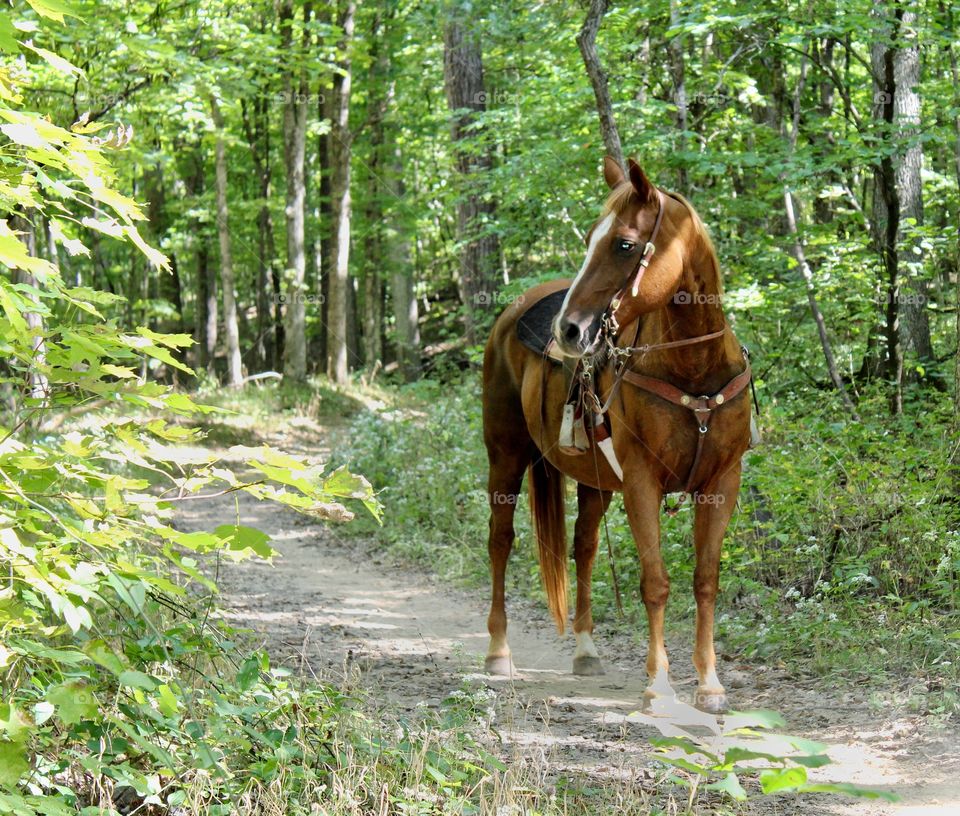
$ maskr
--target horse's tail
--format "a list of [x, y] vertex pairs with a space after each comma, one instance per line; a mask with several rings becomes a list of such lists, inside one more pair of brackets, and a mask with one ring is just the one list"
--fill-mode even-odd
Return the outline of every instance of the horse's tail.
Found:
[[531, 509], [538, 549], [542, 578], [550, 611], [561, 634], [565, 631], [568, 609], [568, 573], [564, 497], [564, 475], [543, 457], [537, 457], [530, 466], [528, 479]]

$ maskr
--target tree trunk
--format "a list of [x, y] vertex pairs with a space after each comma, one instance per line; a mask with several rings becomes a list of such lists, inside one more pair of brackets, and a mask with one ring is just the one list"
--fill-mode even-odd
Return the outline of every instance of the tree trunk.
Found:
[[921, 178], [923, 151], [919, 137], [921, 124], [920, 75], [920, 57], [916, 31], [918, 23], [916, 10], [898, 9], [897, 46], [893, 54], [893, 116], [896, 138], [901, 146], [896, 152], [895, 181], [899, 206], [898, 219], [897, 249], [902, 255], [900, 274], [905, 278], [901, 310], [907, 343], [922, 363], [934, 359], [927, 308], [926, 288], [924, 284], [922, 242], [914, 228], [923, 224], [923, 208]]
[[226, 148], [223, 134], [224, 122], [216, 97], [211, 94], [210, 101], [212, 117], [216, 128], [215, 163], [217, 226], [220, 254], [221, 285], [223, 301], [225, 335], [227, 351], [228, 384], [233, 387], [240, 387], [243, 381], [235, 289], [230, 244], [228, 218]]
[[[955, 384], [954, 402], [955, 406], [954, 416], [955, 420], [955, 427], [960, 426], [960, 227], [958, 227], [958, 241], [954, 256], [955, 296], [957, 346], [955, 356], [955, 370], [954, 374]], [[947, 46], [949, 53], [949, 60], [954, 93], [953, 107], [956, 112], [954, 116], [954, 167], [957, 184], [960, 189], [960, 69], [953, 43]], [[947, 10], [948, 30], [953, 30], [953, 17], [952, 10]]]
[[349, 373], [348, 356], [349, 266], [351, 202], [351, 175], [350, 171], [352, 135], [349, 128], [349, 117], [352, 88], [352, 69], [350, 53], [353, 44], [355, 0], [346, 0], [340, 23], [342, 33], [340, 69], [334, 83], [334, 114], [331, 124], [332, 173], [331, 178], [333, 264], [329, 274], [327, 313], [327, 375], [335, 383], [342, 384], [347, 382]]
[[[687, 148], [686, 134], [688, 129], [688, 104], [685, 79], [685, 61], [683, 47], [684, 37], [676, 33], [669, 42], [670, 68], [675, 105], [677, 109], [676, 120], [676, 126], [679, 131], [677, 145], [679, 150], [682, 154]], [[670, 22], [672, 27], [678, 26], [680, 22], [679, 4], [677, 0], [670, 0]], [[677, 167], [679, 187], [683, 190], [687, 189], [687, 176], [685, 162], [682, 158]]]
[[[392, 101], [394, 88], [390, 76], [391, 55], [384, 34], [383, 13], [377, 13], [374, 19], [371, 33], [373, 69], [370, 79], [373, 90], [368, 100], [369, 154], [367, 165], [369, 184], [365, 217], [368, 232], [366, 238], [369, 249], [365, 257], [362, 300], [362, 358], [368, 369], [383, 363], [383, 321], [384, 287], [381, 271], [383, 265], [385, 232], [383, 200], [388, 191], [383, 187], [385, 136], [385, 117]], [[388, 23], [393, 19], [391, 14]]]
[[[411, 263], [409, 235], [410, 231], [399, 225], [390, 243], [390, 286], [395, 328], [396, 357], [400, 373], [406, 383], [419, 378], [421, 362], [420, 355], [419, 316], [418, 304], [414, 291], [414, 270]], [[393, 186], [398, 200], [403, 200], [405, 193], [401, 149], [395, 148], [393, 157], [391, 172]]]
[[278, 337], [276, 327], [278, 320], [282, 320], [282, 310], [273, 288], [275, 250], [272, 219], [269, 205], [272, 192], [272, 175], [270, 141], [269, 99], [265, 88], [261, 88], [252, 105], [252, 115], [245, 101], [241, 100], [242, 120], [258, 185], [260, 206], [257, 217], [257, 248], [258, 260], [256, 293], [257, 313], [256, 338], [253, 349], [258, 368], [262, 370], [273, 368], [279, 370]]
[[493, 165], [487, 147], [470, 147], [468, 142], [484, 138], [477, 130], [476, 114], [485, 110], [487, 97], [484, 87], [481, 49], [475, 26], [469, 18], [469, 5], [461, 0], [457, 0], [450, 7], [444, 34], [444, 79], [447, 98], [452, 115], [451, 130], [461, 187], [457, 208], [457, 242], [461, 246], [460, 259], [459, 295], [464, 308], [466, 334], [469, 342], [476, 342], [477, 309], [491, 305], [500, 270], [498, 238], [487, 231], [486, 225], [495, 219], [495, 207], [476, 187]]
[[293, 26], [294, 8], [292, 0], [284, 0], [280, 10], [282, 49], [292, 61], [284, 76], [284, 151], [286, 175], [286, 203], [285, 210], [287, 253], [285, 316], [284, 374], [287, 379], [299, 382], [305, 380], [307, 371], [306, 328], [306, 293], [305, 217], [306, 193], [304, 172], [308, 90], [306, 73], [303, 63], [309, 43], [308, 25], [311, 13], [311, 5], [308, 1], [303, 7], [304, 23], [302, 50], [293, 55]]
[[[49, 384], [46, 376], [41, 369], [46, 365], [46, 350], [44, 334], [45, 328], [43, 318], [39, 312], [25, 311], [22, 315], [24, 322], [32, 337], [33, 360], [28, 374], [27, 389], [32, 402], [30, 410], [37, 410], [45, 407], [48, 396]], [[34, 211], [29, 211], [28, 216], [14, 216], [11, 220], [11, 228], [19, 233], [19, 238], [25, 246], [29, 256], [38, 257], [35, 225], [33, 219]], [[38, 288], [38, 280], [27, 270], [15, 270], [14, 282], [34, 288]], [[26, 299], [39, 304], [38, 298], [31, 294], [24, 294]]]
[[[886, 297], [884, 330], [887, 347], [887, 376], [892, 380], [893, 388], [890, 399], [892, 414], [902, 414], [903, 359], [900, 329], [900, 279], [897, 251], [897, 237], [899, 230], [899, 203], [897, 199], [895, 160], [884, 146], [874, 176], [873, 219], [877, 248], [882, 260], [885, 277], [884, 285]], [[893, 65], [893, 50], [886, 45], [888, 20], [885, 19], [887, 12], [883, 5], [875, 5], [872, 13], [877, 20], [871, 50], [875, 126], [878, 130], [881, 139], [893, 133], [895, 84]]]
[[588, 12], [581, 29], [576, 39], [594, 92], [599, 116], [601, 133], [607, 154], [617, 161], [626, 174], [626, 167], [620, 139], [613, 114], [606, 75], [601, 65], [596, 47], [596, 39], [602, 19], [608, 8], [608, 0], [591, 0]]
[[[815, 323], [830, 378], [841, 397], [844, 406], [854, 420], [860, 421], [855, 407], [849, 396], [838, 370], [824, 319], [816, 295], [812, 272], [806, 258], [801, 237], [799, 233], [794, 205], [794, 198], [788, 186], [784, 188], [784, 211], [787, 230], [793, 239], [793, 253], [804, 281], [810, 310]], [[792, 118], [788, 142], [791, 156], [796, 152], [800, 118], [800, 108], [807, 75], [807, 63], [805, 58], [801, 60], [800, 73], [793, 97]]]

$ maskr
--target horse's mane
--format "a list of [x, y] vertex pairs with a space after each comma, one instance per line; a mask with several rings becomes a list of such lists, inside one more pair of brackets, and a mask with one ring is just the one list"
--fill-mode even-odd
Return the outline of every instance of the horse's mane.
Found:
[[[663, 190], [664, 194], [684, 205], [690, 214], [696, 240], [700, 242], [703, 250], [709, 259], [715, 275], [717, 289], [722, 295], [723, 289], [723, 278], [715, 248], [707, 227], [691, 203], [679, 193]], [[611, 213], [620, 216], [630, 204], [639, 204], [638, 196], [630, 180], [625, 180], [616, 186], [609, 194], [604, 204], [603, 215]]]

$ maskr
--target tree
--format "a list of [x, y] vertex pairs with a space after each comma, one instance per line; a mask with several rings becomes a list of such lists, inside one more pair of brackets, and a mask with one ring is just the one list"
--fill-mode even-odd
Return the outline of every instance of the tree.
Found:
[[614, 116], [605, 73], [600, 62], [596, 47], [596, 39], [600, 25], [608, 7], [608, 0], [591, 0], [588, 12], [577, 38], [577, 43], [583, 58], [587, 73], [593, 89], [600, 121], [601, 133], [607, 153], [619, 164], [625, 173], [626, 169], [621, 143]]
[[460, 176], [460, 192], [457, 203], [457, 242], [460, 247], [459, 293], [464, 309], [467, 336], [472, 341], [476, 341], [476, 324], [475, 309], [489, 302], [495, 289], [499, 264], [499, 243], [490, 226], [495, 216], [495, 207], [491, 198], [478, 189], [479, 181], [492, 167], [491, 155], [482, 142], [483, 136], [479, 116], [487, 107], [479, 33], [469, 14], [470, 5], [462, 0], [454, 0], [448, 6], [444, 30], [444, 82], [451, 115], [451, 134], [457, 159], [457, 169]]
[[352, 89], [352, 61], [350, 52], [353, 47], [355, 0], [345, 0], [339, 19], [340, 36], [338, 70], [334, 81], [333, 102], [333, 118], [331, 124], [331, 148], [332, 252], [333, 264], [329, 274], [327, 314], [327, 375], [334, 382], [341, 384], [348, 380], [349, 370], [348, 358], [349, 270], [351, 223], [351, 153], [352, 135], [349, 124]]
[[306, 323], [306, 294], [305, 218], [306, 214], [305, 156], [309, 89], [307, 72], [304, 63], [310, 45], [309, 26], [312, 10], [309, 0], [303, 4], [303, 27], [301, 48], [293, 52], [293, 30], [294, 12], [292, 0], [284, 0], [279, 11], [283, 52], [292, 60], [284, 73], [284, 155], [286, 174], [286, 202], [285, 213], [287, 244], [287, 280], [285, 313], [284, 375], [295, 382], [304, 380], [307, 372]]
[[227, 358], [228, 384], [234, 387], [242, 386], [243, 381], [235, 287], [230, 241], [227, 198], [228, 194], [228, 185], [225, 140], [224, 136], [225, 124], [216, 95], [211, 94], [209, 100], [212, 118], [216, 132], [215, 155], [215, 172], [217, 228], [220, 256], [220, 273]]

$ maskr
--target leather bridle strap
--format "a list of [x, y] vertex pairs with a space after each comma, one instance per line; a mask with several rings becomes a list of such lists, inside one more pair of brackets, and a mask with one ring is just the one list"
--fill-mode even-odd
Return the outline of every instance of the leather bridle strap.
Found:
[[655, 222], [647, 242], [636, 266], [624, 286], [610, 302], [608, 321], [615, 334], [619, 327], [618, 314], [626, 299], [626, 294], [629, 290], [631, 297], [636, 298], [638, 294], [640, 283], [656, 249], [655, 242], [658, 236], [661, 226], [665, 209], [664, 195], [659, 188], [655, 188], [658, 202], [658, 210]]
[[698, 414], [710, 412], [740, 394], [750, 382], [751, 372], [749, 360], [744, 371], [734, 377], [718, 392], [712, 396], [693, 397], [670, 383], [656, 378], [643, 375], [628, 369], [623, 372], [623, 379], [631, 384], [674, 404], [691, 410]]
[[727, 332], [727, 326], [721, 329], [707, 334], [685, 339], [636, 346], [620, 347], [614, 350], [614, 354], [645, 354], [652, 351], [689, 346], [721, 337]]
[[[690, 495], [694, 486], [704, 445], [704, 441], [713, 411], [742, 393], [750, 382], [752, 374], [749, 360], [746, 360], [745, 370], [734, 377], [718, 392], [712, 396], [693, 397], [670, 383], [628, 370], [622, 371], [622, 379], [664, 400], [693, 411], [699, 427], [696, 451], [683, 491], [684, 497]], [[680, 504], [671, 510], [675, 513]]]

